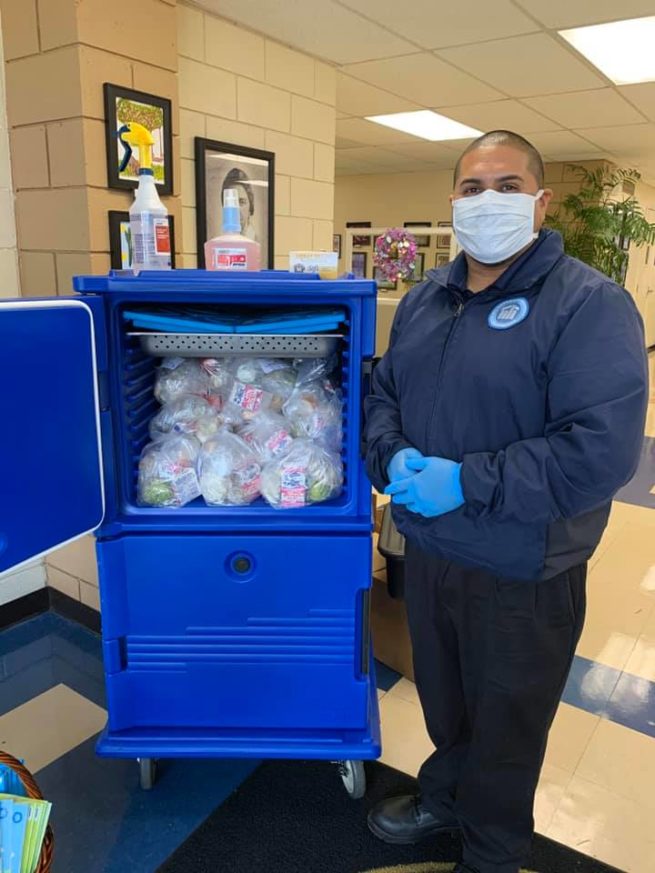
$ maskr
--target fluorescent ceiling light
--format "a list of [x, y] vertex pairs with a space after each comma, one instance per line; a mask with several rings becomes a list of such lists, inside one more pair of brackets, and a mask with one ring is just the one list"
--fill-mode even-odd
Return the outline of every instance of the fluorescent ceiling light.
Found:
[[655, 16], [627, 20], [560, 31], [560, 35], [602, 72], [617, 85], [622, 85], [655, 81]]
[[416, 111], [366, 117], [368, 120], [431, 141], [443, 141], [470, 138], [480, 136], [481, 132], [451, 119], [429, 110]]

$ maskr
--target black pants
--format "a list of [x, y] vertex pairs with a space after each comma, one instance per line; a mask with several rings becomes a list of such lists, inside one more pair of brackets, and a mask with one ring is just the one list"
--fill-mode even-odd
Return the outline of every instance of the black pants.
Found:
[[533, 832], [533, 803], [549, 730], [561, 697], [584, 622], [586, 564], [542, 583], [506, 581], [480, 570], [467, 570], [424, 553], [407, 543], [405, 593], [413, 650], [416, 683], [429, 734], [437, 750], [423, 765], [419, 778], [424, 804], [439, 817], [457, 819], [463, 831], [464, 860], [482, 873], [517, 873], [528, 852]]

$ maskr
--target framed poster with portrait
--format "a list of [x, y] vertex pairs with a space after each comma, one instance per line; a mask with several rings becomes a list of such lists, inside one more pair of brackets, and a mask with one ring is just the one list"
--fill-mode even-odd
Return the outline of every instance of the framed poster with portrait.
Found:
[[414, 233], [412, 228], [417, 227], [432, 227], [432, 221], [405, 221], [403, 226], [411, 232], [412, 232], [416, 240], [417, 247], [429, 247], [430, 243], [430, 239], [429, 235], [422, 235]]
[[[119, 270], [132, 270], [133, 247], [129, 216], [129, 212], [110, 210], [108, 214], [110, 246], [110, 264], [112, 269]], [[171, 250], [171, 268], [175, 270], [175, 233], [174, 216], [168, 215]]]
[[419, 283], [424, 277], [425, 253], [416, 253], [414, 273], [405, 281], [409, 284]]
[[173, 190], [172, 112], [171, 100], [109, 83], [104, 83], [106, 153], [107, 157], [108, 187], [118, 189], [134, 189], [138, 184], [138, 175], [140, 156], [136, 147], [123, 167], [122, 165], [128, 153], [118, 136], [120, 129], [129, 122], [137, 122], [150, 131], [154, 140], [152, 148], [152, 167], [159, 195], [171, 195]]
[[374, 267], [373, 278], [376, 282], [379, 290], [396, 290], [397, 286], [397, 281], [392, 281], [385, 277], [379, 267]]
[[[451, 239], [451, 234], [445, 234], [441, 235], [437, 235], [436, 240], [436, 247], [441, 248], [450, 249]], [[441, 221], [437, 223], [437, 227], [442, 227], [451, 228], [453, 223], [445, 221]]]
[[204, 243], [222, 234], [222, 216], [223, 190], [231, 188], [238, 190], [241, 219], [241, 233], [260, 244], [262, 269], [273, 269], [274, 259], [274, 200], [275, 156], [272, 152], [201, 138], [195, 138], [196, 185], [197, 255], [199, 268], [205, 268]]
[[446, 265], [450, 262], [450, 257], [448, 253], [436, 252], [435, 265], [437, 269]]
[[367, 252], [354, 252], [352, 258], [352, 272], [356, 279], [366, 279], [367, 275]]
[[[365, 247], [371, 245], [371, 235], [353, 235], [353, 247]], [[358, 221], [356, 222], [346, 222], [346, 228], [371, 228], [371, 221]]]

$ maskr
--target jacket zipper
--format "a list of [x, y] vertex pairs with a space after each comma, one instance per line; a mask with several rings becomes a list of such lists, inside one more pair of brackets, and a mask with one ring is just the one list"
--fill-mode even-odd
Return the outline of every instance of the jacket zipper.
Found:
[[466, 306], [465, 302], [459, 301], [452, 320], [446, 340], [443, 347], [440, 362], [438, 379], [431, 413], [426, 425], [426, 447], [428, 452], [430, 452], [429, 442], [433, 424], [436, 414], [441, 392], [441, 387], [443, 376], [444, 365], [448, 348], [456, 329], [460, 317]]

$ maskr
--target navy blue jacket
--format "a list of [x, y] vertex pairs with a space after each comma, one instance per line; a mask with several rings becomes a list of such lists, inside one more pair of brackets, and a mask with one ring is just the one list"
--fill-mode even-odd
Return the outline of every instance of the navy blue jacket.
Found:
[[459, 510], [430, 520], [395, 505], [394, 517], [398, 530], [424, 550], [460, 564], [483, 568], [499, 576], [530, 580], [552, 577], [591, 557], [606, 525], [612, 497], [635, 473], [642, 444], [647, 403], [647, 365], [642, 322], [630, 295], [599, 272], [564, 254], [560, 234], [543, 230], [536, 242], [490, 288], [474, 295], [466, 290], [467, 268], [463, 253], [450, 265], [428, 273], [428, 279], [413, 289], [399, 304], [387, 351], [375, 371], [372, 392], [366, 402], [367, 469], [372, 482], [380, 492], [388, 484], [387, 467], [392, 456], [403, 447], [414, 446], [426, 456], [439, 456], [461, 462], [465, 505]]

